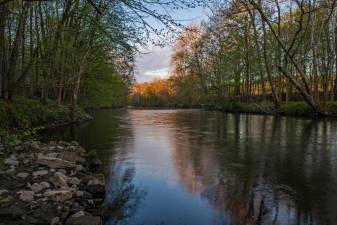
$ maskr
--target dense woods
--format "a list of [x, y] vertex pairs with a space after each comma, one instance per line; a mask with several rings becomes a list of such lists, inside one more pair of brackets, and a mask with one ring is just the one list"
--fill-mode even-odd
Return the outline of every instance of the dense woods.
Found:
[[138, 47], [146, 43], [151, 35], [160, 35], [161, 30], [154, 28], [147, 22], [147, 18], [152, 17], [170, 29], [179, 26], [170, 16], [165, 14], [162, 9], [179, 9], [189, 7], [195, 7], [199, 1], [181, 1], [173, 2], [164, 0], [153, 3], [139, 1], [77, 0], [35, 1], [20, 1], [0, 0], [0, 96], [7, 101], [16, 96], [21, 96], [55, 100], [60, 104], [66, 102], [75, 105], [81, 101], [86, 105], [105, 106], [126, 104], [126, 98], [133, 79], [134, 57]]
[[[279, 110], [284, 103], [290, 101], [305, 101], [314, 113], [323, 115], [330, 114], [328, 105], [337, 99], [336, 40], [336, 12], [337, 4], [335, 0], [303, 0], [271, 1], [251, 0], [247, 1], [239, 0], [233, 0], [213, 5], [208, 21], [190, 25], [180, 35], [175, 44], [172, 56], [172, 75], [169, 79], [148, 84], [140, 85], [134, 89], [133, 99], [136, 104], [151, 104], [151, 99], [170, 102], [174, 105], [185, 105], [202, 104], [214, 102], [230, 102], [259, 103], [268, 101], [272, 103], [275, 110]], [[168, 89], [156, 88], [160, 84]]]
[[[152, 2], [133, 0], [52, 0], [48, 1], [0, 0], [0, 142], [7, 142], [17, 138], [12, 138], [12, 132], [16, 136], [23, 133], [27, 137], [37, 127], [63, 125], [72, 122], [77, 122], [88, 117], [78, 106], [85, 108], [96, 108], [116, 106], [125, 106], [128, 102], [129, 92], [134, 82], [134, 58], [140, 48], [152, 42], [160, 42], [167, 31], [174, 31], [181, 26], [166, 12], [195, 7], [205, 4], [201, 1], [183, 0], [179, 1], [161, 0]], [[152, 26], [149, 20], [156, 21], [163, 29]]]

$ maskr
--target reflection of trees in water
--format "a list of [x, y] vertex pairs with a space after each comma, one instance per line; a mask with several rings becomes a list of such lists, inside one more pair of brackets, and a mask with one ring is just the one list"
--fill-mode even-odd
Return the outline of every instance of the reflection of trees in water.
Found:
[[123, 220], [124, 221], [135, 213], [141, 201], [146, 195], [145, 191], [141, 190], [135, 186], [132, 182], [134, 177], [135, 171], [134, 167], [128, 165], [124, 166], [116, 165], [111, 170], [111, 174], [109, 178], [106, 193], [106, 197], [103, 212], [104, 220], [106, 221], [105, 224], [110, 225], [117, 225], [124, 224]]
[[336, 146], [331, 142], [336, 134], [336, 125], [332, 122], [279, 117], [243, 115], [236, 115], [215, 113], [202, 117], [190, 115], [187, 120], [181, 117], [171, 117], [172, 123], [179, 127], [183, 124], [187, 128], [176, 133], [172, 141], [176, 143], [174, 155], [177, 171], [181, 184], [187, 187], [190, 192], [200, 192], [218, 211], [222, 211], [229, 216], [230, 224], [256, 224], [281, 225], [334, 224], [337, 218], [336, 191]]

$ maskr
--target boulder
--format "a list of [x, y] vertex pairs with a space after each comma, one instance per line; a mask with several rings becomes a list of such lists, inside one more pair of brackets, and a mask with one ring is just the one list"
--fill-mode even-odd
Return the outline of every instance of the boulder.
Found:
[[11, 166], [15, 166], [19, 165], [19, 162], [16, 157], [12, 157], [5, 159], [5, 164]]
[[45, 189], [50, 188], [50, 184], [47, 182], [41, 182], [40, 185]]
[[69, 181], [69, 184], [75, 185], [79, 185], [81, 182], [81, 180], [76, 177], [72, 177]]
[[87, 189], [90, 193], [97, 194], [105, 193], [105, 178], [103, 174], [98, 174], [94, 176], [92, 176], [87, 185]]
[[94, 216], [82, 216], [80, 217], [72, 217], [67, 220], [66, 225], [101, 225], [102, 223], [102, 221], [100, 217]]
[[49, 168], [60, 169], [72, 169], [76, 168], [76, 164], [69, 161], [63, 160], [59, 158], [49, 157], [39, 157], [37, 161], [37, 163], [41, 165], [48, 166]]
[[38, 170], [40, 171], [35, 171], [33, 172], [33, 176], [36, 177], [48, 175], [49, 171], [48, 173], [48, 170]]
[[77, 165], [75, 170], [77, 171], [75, 172], [79, 172], [84, 170], [84, 167], [81, 165]]
[[51, 220], [50, 225], [58, 225], [60, 222], [60, 218], [59, 217], [55, 217]]
[[71, 216], [72, 217], [80, 217], [85, 216], [85, 212], [84, 211], [80, 211], [76, 213]]
[[29, 175], [29, 174], [25, 172], [20, 172], [22, 173], [19, 173], [15, 176], [18, 178], [22, 179], [26, 179]]
[[57, 171], [65, 175], [67, 174], [67, 171], [63, 169], [61, 169]]
[[44, 195], [49, 198], [53, 201], [58, 202], [64, 202], [72, 198], [72, 193], [70, 191], [64, 190], [56, 190], [52, 191], [50, 190], [46, 192], [45, 191]]
[[0, 192], [0, 196], [4, 195], [8, 195], [9, 194], [8, 190], [4, 189], [1, 189]]
[[32, 191], [21, 191], [17, 193], [21, 195], [19, 196], [20, 200], [24, 201], [25, 202], [30, 202], [34, 200], [34, 192]]
[[51, 177], [50, 177], [49, 181], [56, 187], [67, 187], [68, 185], [67, 186], [67, 181], [66, 176], [60, 173], [56, 173]]
[[35, 183], [30, 187], [31, 189], [34, 193], [38, 193], [44, 189], [42, 185], [37, 183]]

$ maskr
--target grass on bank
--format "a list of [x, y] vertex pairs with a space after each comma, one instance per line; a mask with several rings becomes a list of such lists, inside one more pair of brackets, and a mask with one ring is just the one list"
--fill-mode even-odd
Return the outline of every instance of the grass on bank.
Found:
[[[14, 145], [22, 141], [29, 140], [36, 137], [38, 130], [48, 127], [58, 126], [68, 124], [72, 122], [70, 115], [70, 105], [58, 105], [55, 101], [47, 100], [30, 99], [22, 98], [15, 98], [10, 103], [0, 100], [0, 143]], [[81, 121], [89, 119], [89, 115], [85, 113], [85, 111], [80, 108], [75, 108], [76, 121]]]
[[[275, 108], [272, 102], [251, 103], [231, 102], [225, 102], [221, 103], [216, 103], [202, 104], [202, 108], [209, 110], [216, 110], [228, 112], [235, 112], [240, 113], [238, 112], [251, 113], [265, 113], [267, 114], [276, 112]], [[302, 101], [291, 101], [282, 103], [280, 110], [276, 113], [287, 115], [293, 115], [304, 116], [313, 115], [314, 113], [312, 109], [306, 102]], [[333, 115], [337, 115], [337, 102], [331, 101], [326, 103], [326, 107], [328, 111], [332, 113]]]

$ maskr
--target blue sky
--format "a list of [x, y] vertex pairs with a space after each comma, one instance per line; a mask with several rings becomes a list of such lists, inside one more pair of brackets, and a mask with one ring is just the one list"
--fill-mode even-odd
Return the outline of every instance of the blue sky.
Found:
[[[135, 72], [136, 82], [140, 83], [143, 82], [148, 82], [153, 80], [157, 78], [166, 78], [169, 74], [169, 68], [172, 44], [167, 45], [166, 47], [162, 48], [149, 44], [147, 48], [141, 49], [141, 53], [136, 56], [136, 67]], [[186, 25], [195, 22], [200, 21], [207, 18], [207, 10], [200, 7], [200, 8], [180, 10], [172, 13], [171, 16], [176, 19], [182, 24]], [[162, 26], [158, 22], [152, 19], [148, 19], [149, 23], [154, 27]]]

